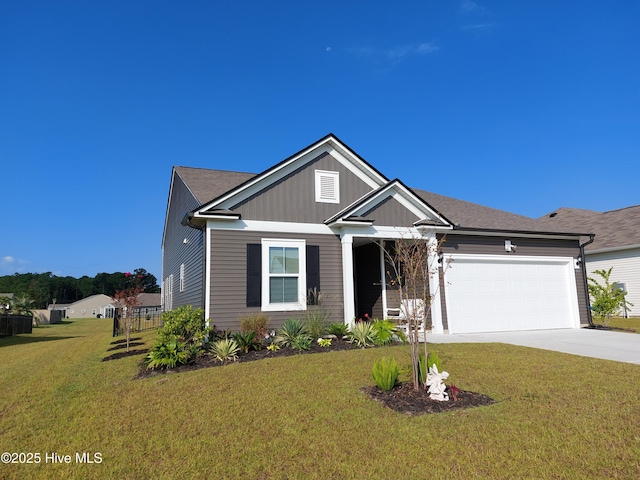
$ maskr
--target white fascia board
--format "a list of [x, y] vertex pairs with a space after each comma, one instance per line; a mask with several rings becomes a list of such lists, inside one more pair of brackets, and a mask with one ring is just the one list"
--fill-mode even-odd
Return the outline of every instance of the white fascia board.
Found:
[[372, 188], [378, 188], [387, 181], [360, 160], [345, 149], [334, 138], [330, 137], [319, 144], [315, 144], [301, 152], [276, 168], [252, 180], [239, 190], [233, 190], [215, 202], [204, 205], [199, 211], [205, 211], [214, 207], [228, 209], [240, 202], [258, 193], [268, 186], [280, 180], [307, 163], [313, 160], [323, 153], [328, 153]]
[[[420, 218], [426, 213], [429, 217], [437, 219], [446, 225], [451, 225], [445, 219], [430, 207], [424, 201], [420, 199], [412, 192], [406, 188], [400, 183], [396, 183], [393, 188], [397, 193], [394, 197]], [[400, 200], [401, 197], [404, 201]]]
[[197, 213], [193, 215], [193, 218], [202, 219], [220, 220], [225, 221], [232, 221], [241, 220], [241, 214], [234, 215], [230, 215], [208, 214], [201, 214]]
[[363, 225], [359, 222], [354, 222], [340, 226], [330, 226], [323, 224], [247, 220], [227, 221], [221, 221], [208, 219], [206, 224], [207, 230], [228, 230], [245, 231], [302, 234], [314, 234], [347, 236], [365, 238], [388, 239], [427, 239], [431, 235], [440, 231], [447, 232], [449, 227], [429, 227], [428, 231], [423, 227], [377, 227], [370, 224]]
[[356, 175], [364, 182], [373, 189], [378, 188], [389, 181], [372, 169], [358, 158], [352, 155], [348, 150], [344, 149], [340, 143], [335, 141], [336, 140], [329, 139], [332, 147], [327, 151], [346, 168]]
[[627, 250], [640, 249], [640, 244], [633, 244], [635, 245], [630, 245], [614, 247], [605, 248], [594, 250], [585, 250], [585, 255], [588, 256], [594, 254], [614, 252]]
[[343, 217], [349, 215], [353, 215], [357, 216], [369, 210], [374, 206], [391, 197], [398, 201], [404, 207], [421, 220], [425, 218], [435, 218], [446, 225], [450, 225], [447, 221], [421, 201], [413, 194], [397, 182], [392, 182], [373, 195], [365, 202], [354, 209], [351, 205], [358, 204], [358, 199], [333, 217]]
[[222, 222], [215, 220], [207, 219], [207, 228], [213, 230], [227, 230], [248, 231], [263, 232], [286, 233], [319, 234], [336, 235], [336, 232], [326, 225], [322, 224], [265, 221], [247, 220], [226, 221]]
[[448, 234], [465, 235], [490, 236], [501, 237], [536, 238], [571, 240], [577, 240], [585, 235], [568, 235], [548, 233], [542, 233], [511, 231], [502, 230], [490, 231], [486, 231], [480, 230], [476, 231], [472, 230], [465, 230], [451, 229]]
[[341, 220], [339, 219], [329, 225], [338, 228], [342, 228], [346, 226], [359, 227], [368, 227], [373, 225], [373, 221], [365, 221], [345, 220]]
[[340, 229], [340, 233], [341, 237], [348, 236], [361, 238], [384, 239], [427, 239], [440, 230], [446, 231], [446, 228], [431, 228], [429, 232], [424, 232], [414, 227], [394, 227], [384, 226], [380, 227], [374, 226], [370, 226], [366, 228], [358, 228], [346, 226]]

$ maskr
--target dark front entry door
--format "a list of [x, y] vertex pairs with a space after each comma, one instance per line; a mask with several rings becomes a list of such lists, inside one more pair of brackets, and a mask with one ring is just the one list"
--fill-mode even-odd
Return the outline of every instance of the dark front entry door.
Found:
[[354, 266], [356, 297], [356, 320], [360, 318], [364, 319], [366, 314], [371, 318], [383, 318], [382, 305], [382, 291], [380, 265], [380, 247], [374, 243], [370, 243], [360, 246], [354, 248]]

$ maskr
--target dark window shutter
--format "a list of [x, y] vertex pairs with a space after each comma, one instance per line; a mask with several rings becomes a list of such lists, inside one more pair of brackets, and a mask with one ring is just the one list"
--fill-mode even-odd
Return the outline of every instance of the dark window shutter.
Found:
[[309, 292], [307, 301], [309, 305], [317, 305], [317, 296], [312, 294], [312, 292], [320, 293], [320, 267], [319, 246], [313, 245], [306, 245], [306, 268], [307, 292]]
[[246, 307], [261, 307], [261, 288], [262, 284], [261, 271], [261, 258], [262, 248], [261, 244], [247, 244], [247, 262], [246, 285]]

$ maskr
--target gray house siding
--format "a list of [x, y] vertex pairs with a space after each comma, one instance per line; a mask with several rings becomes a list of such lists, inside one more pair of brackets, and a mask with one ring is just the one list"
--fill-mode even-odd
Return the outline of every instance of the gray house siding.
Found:
[[[271, 232], [246, 232], [227, 230], [210, 230], [211, 252], [210, 320], [213, 325], [222, 330], [238, 330], [240, 318], [247, 315], [256, 315], [261, 313], [260, 307], [246, 307], [247, 291], [247, 244], [260, 244], [262, 238], [295, 239], [304, 239], [307, 245], [318, 245], [320, 253], [320, 290], [325, 296], [325, 307], [331, 311], [333, 321], [342, 321], [343, 292], [342, 275], [342, 256], [340, 240], [334, 235], [287, 234]], [[287, 318], [304, 318], [306, 311], [292, 311], [290, 312], [264, 312], [271, 320], [269, 325], [273, 328], [278, 328]]]
[[364, 217], [368, 219], [374, 220], [376, 225], [397, 226], [406, 226], [407, 228], [412, 227], [414, 223], [420, 219], [397, 201], [397, 200], [391, 197], [389, 197], [375, 207], [363, 214]]
[[[504, 250], [505, 240], [510, 240], [517, 245], [517, 255], [533, 256], [568, 257], [576, 258], [580, 255], [579, 242], [575, 240], [551, 239], [541, 239], [506, 236], [498, 236], [494, 237], [482, 236], [448, 234], [441, 248], [444, 255], [451, 254], [475, 254], [512, 256], [515, 254]], [[588, 323], [588, 308], [582, 268], [575, 270], [576, 283], [580, 320], [582, 324]], [[443, 322], [446, 317], [446, 309], [443, 308]]]
[[[167, 224], [164, 239], [163, 248], [164, 252], [162, 281], [166, 284], [166, 280], [173, 274], [172, 291], [162, 290], [165, 301], [165, 309], [174, 308], [184, 305], [192, 305], [197, 308], [203, 307], [204, 250], [203, 245], [204, 235], [202, 231], [181, 224], [182, 219], [186, 213], [197, 207], [199, 203], [186, 186], [178, 174], [173, 174], [171, 194], [167, 215]], [[181, 267], [184, 263], [184, 290], [180, 292], [180, 279]], [[170, 305], [166, 304], [169, 297]]]
[[[370, 191], [370, 187], [329, 154], [325, 153], [263, 191], [257, 196], [252, 197], [232, 207], [232, 210], [241, 214], [244, 220], [255, 220], [312, 223], [320, 224]], [[315, 170], [338, 171], [339, 177], [340, 203], [320, 203], [315, 201]]]

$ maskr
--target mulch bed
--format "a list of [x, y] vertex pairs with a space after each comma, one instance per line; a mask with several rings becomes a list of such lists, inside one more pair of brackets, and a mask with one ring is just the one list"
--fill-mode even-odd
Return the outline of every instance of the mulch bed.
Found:
[[147, 369], [142, 363], [136, 379], [141, 379], [169, 373], [175, 373], [196, 370], [204, 368], [220, 367], [229, 364], [256, 361], [268, 358], [273, 358], [331, 352], [331, 351], [352, 350], [355, 348], [350, 342], [333, 339], [331, 346], [325, 347], [321, 347], [314, 343], [309, 350], [299, 352], [290, 348], [282, 348], [277, 351], [272, 351], [264, 349], [239, 354], [236, 361], [221, 362], [217, 360], [211, 355], [208, 354], [198, 355], [194, 361], [188, 364], [179, 366], [173, 369], [168, 370], [156, 369]]
[[493, 404], [495, 400], [483, 394], [467, 391], [459, 389], [455, 401], [449, 393], [449, 401], [444, 401], [432, 400], [426, 390], [413, 390], [413, 383], [407, 382], [399, 385], [388, 391], [382, 390], [376, 386], [363, 387], [362, 391], [372, 399], [381, 403], [395, 411], [411, 416], [426, 414], [448, 412], [461, 409]]
[[[103, 358], [102, 361], [109, 361], [148, 353], [148, 349], [143, 349], [131, 350], [127, 351], [121, 351], [110, 355]], [[123, 350], [127, 348], [126, 342], [126, 338], [113, 341], [109, 344], [115, 345], [107, 350], [108, 351]], [[139, 337], [131, 337], [130, 340], [129, 346], [132, 347], [144, 345], [144, 343], [137, 341], [142, 339]]]
[[[411, 382], [398, 385], [389, 391], [384, 391], [375, 386], [368, 386], [361, 389], [370, 399], [379, 402], [395, 411], [411, 416], [452, 411], [496, 403], [492, 398], [482, 394], [459, 389], [455, 401], [450, 393], [449, 400], [442, 402], [430, 399], [427, 390], [415, 391]], [[356, 348], [349, 342], [334, 339], [330, 347], [321, 347], [314, 343], [308, 351], [299, 352], [289, 348], [282, 348], [276, 352], [265, 349], [240, 354], [235, 362], [221, 362], [215, 359], [212, 355], [206, 354], [199, 355], [193, 362], [170, 369], [147, 369], [142, 361], [139, 372], [135, 379], [142, 379], [161, 375], [201, 369], [219, 367], [234, 363], [241, 363], [262, 360], [262, 359], [332, 352], [333, 351], [352, 350]], [[113, 360], [133, 355], [147, 354], [148, 350], [136, 349], [138, 350], [122, 351], [106, 357], [101, 361]], [[119, 340], [111, 343], [118, 346], [108, 350], [125, 347], [126, 340]], [[135, 341], [140, 338], [132, 338], [131, 346], [143, 345]]]

